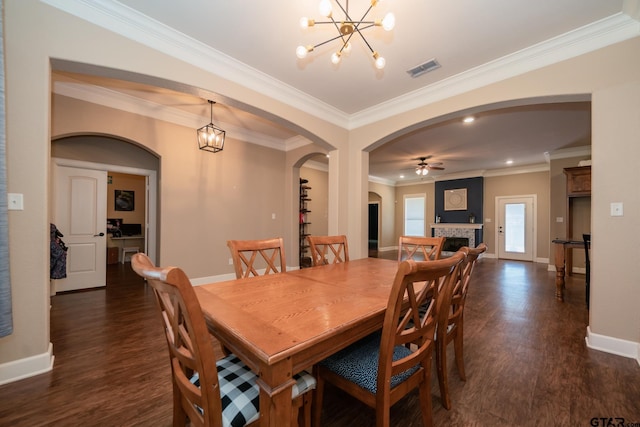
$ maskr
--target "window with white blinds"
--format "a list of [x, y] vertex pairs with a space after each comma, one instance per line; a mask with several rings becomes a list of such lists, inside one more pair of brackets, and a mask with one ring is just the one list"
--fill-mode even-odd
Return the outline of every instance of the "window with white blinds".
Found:
[[417, 195], [404, 195], [404, 230], [403, 234], [407, 236], [425, 236], [425, 202], [426, 198], [424, 194]]

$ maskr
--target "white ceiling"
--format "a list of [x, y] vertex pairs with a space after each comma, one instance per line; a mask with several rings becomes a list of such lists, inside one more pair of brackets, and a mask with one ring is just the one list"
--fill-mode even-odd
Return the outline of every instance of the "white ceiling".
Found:
[[[629, 38], [640, 35], [638, 20], [639, 0], [566, 0], [544, 1], [516, 0], [462, 0], [450, 1], [388, 0], [379, 2], [366, 18], [381, 18], [389, 10], [396, 15], [396, 28], [388, 34], [378, 27], [363, 31], [372, 48], [386, 58], [387, 67], [381, 71], [375, 69], [369, 50], [361, 40], [353, 39], [353, 51], [336, 67], [329, 60], [337, 45], [332, 42], [316, 49], [303, 61], [294, 55], [297, 45], [317, 44], [336, 35], [335, 28], [320, 25], [303, 31], [297, 23], [302, 16], [319, 19], [318, 0], [300, 0], [282, 5], [272, 2], [249, 0], [220, 1], [206, 0], [157, 1], [139, 0], [104, 0], [100, 2], [43, 0], [51, 5], [130, 38], [187, 60], [191, 51], [207, 57], [224, 76], [345, 127], [353, 128], [403, 111]], [[401, 173], [413, 174], [414, 157], [432, 155], [431, 161], [443, 162], [446, 171], [429, 175], [441, 177], [505, 167], [505, 160], [512, 159], [515, 167], [545, 163], [545, 153], [590, 144], [590, 107], [587, 96], [538, 101], [530, 105], [497, 106], [490, 111], [472, 111], [477, 119], [472, 125], [463, 125], [457, 117], [448, 117], [391, 140], [370, 153], [370, 175], [397, 182]], [[59, 73], [54, 76], [59, 93], [78, 97], [78, 86], [107, 87], [109, 91], [209, 119], [209, 105], [200, 97], [183, 93], [83, 75]], [[267, 118], [260, 119], [220, 102], [214, 108], [214, 122], [246, 136], [264, 134], [274, 147], [286, 150], [298, 133]], [[413, 79], [405, 71], [435, 57], [442, 68]], [[350, 15], [360, 18], [370, 1], [350, 0]], [[343, 16], [336, 11], [334, 15], [338, 20]]]

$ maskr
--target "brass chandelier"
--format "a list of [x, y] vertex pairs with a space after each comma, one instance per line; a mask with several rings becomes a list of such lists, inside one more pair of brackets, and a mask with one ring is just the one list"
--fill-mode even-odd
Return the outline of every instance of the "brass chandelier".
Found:
[[362, 32], [367, 29], [373, 27], [380, 26], [387, 31], [391, 31], [395, 25], [395, 16], [390, 12], [385, 15], [382, 20], [364, 21], [369, 13], [379, 2], [379, 0], [370, 0], [370, 5], [359, 20], [354, 20], [349, 12], [349, 1], [346, 0], [344, 7], [339, 0], [333, 0], [344, 14], [344, 18], [338, 22], [333, 15], [332, 0], [321, 0], [319, 7], [320, 14], [330, 20], [326, 21], [317, 21], [305, 17], [301, 18], [300, 23], [301, 27], [305, 29], [312, 26], [320, 24], [333, 24], [338, 32], [337, 36], [315, 45], [299, 46], [296, 50], [297, 57], [301, 59], [305, 58], [309, 52], [320, 46], [335, 40], [340, 39], [340, 48], [332, 54], [331, 60], [333, 64], [338, 64], [343, 54], [348, 54], [351, 49], [351, 38], [356, 34], [362, 39], [371, 52], [377, 69], [383, 69], [386, 64], [386, 60], [375, 51], [367, 41]]

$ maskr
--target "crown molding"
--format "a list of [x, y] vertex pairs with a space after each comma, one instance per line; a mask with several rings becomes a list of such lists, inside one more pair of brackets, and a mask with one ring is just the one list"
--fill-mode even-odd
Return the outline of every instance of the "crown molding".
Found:
[[549, 165], [545, 163], [545, 164], [530, 165], [519, 167], [514, 168], [510, 168], [494, 169], [486, 171], [483, 175], [485, 177], [491, 177], [512, 175], [521, 174], [543, 172], [548, 172], [550, 169]]
[[487, 63], [420, 89], [353, 114], [350, 119], [351, 128], [356, 128], [454, 96], [510, 78], [620, 42], [640, 35], [640, 22], [622, 12], [609, 17]]
[[308, 160], [301, 166], [303, 167], [320, 171], [329, 173], [328, 172], [329, 170], [328, 165], [317, 161], [312, 160]]
[[[101, 87], [84, 84], [61, 82], [54, 82], [53, 93], [60, 95], [111, 108], [139, 115], [193, 129], [197, 129], [210, 120], [210, 116], [205, 117], [178, 109], [169, 107]], [[303, 141], [296, 141], [295, 144], [289, 142], [292, 138], [286, 141], [224, 122], [215, 123], [227, 132], [227, 138], [234, 139], [282, 151], [287, 151], [311, 143], [306, 138], [300, 137]]]
[[487, 170], [479, 170], [441, 175], [437, 177], [427, 177], [417, 178], [395, 181], [369, 175], [369, 181], [396, 187], [409, 186], [419, 184], [429, 184], [437, 182], [482, 177], [490, 177], [505, 176], [521, 174], [543, 172], [547, 172], [551, 169], [548, 164], [538, 164], [534, 165], [528, 165], [520, 167], [515, 167]]
[[546, 152], [544, 153], [546, 162], [548, 163], [552, 160], [562, 159], [569, 158], [585, 156], [591, 156], [591, 146], [582, 146], [580, 147], [574, 147], [556, 150], [550, 153]]
[[368, 176], [368, 181], [374, 183], [390, 186], [396, 186], [397, 182], [395, 181], [371, 175]]
[[300, 135], [297, 135], [285, 140], [285, 150], [283, 151], [290, 151], [307, 145], [312, 144], [312, 141]]
[[213, 48], [114, 0], [40, 0], [48, 5], [139, 43], [260, 93], [343, 128], [348, 128], [349, 115], [291, 86], [241, 62]]
[[469, 91], [561, 61], [617, 43], [640, 35], [640, 24], [637, 19], [622, 12], [604, 19], [485, 64], [436, 83], [353, 114], [349, 115], [329, 105], [220, 52], [114, 0], [41, 0], [43, 3], [142, 44], [263, 94], [337, 126], [350, 130]]

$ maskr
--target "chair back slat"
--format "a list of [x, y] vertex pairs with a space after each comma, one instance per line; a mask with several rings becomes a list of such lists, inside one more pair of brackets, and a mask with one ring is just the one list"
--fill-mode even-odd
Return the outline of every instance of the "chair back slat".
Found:
[[[187, 417], [195, 426], [222, 426], [222, 407], [218, 383], [218, 376], [215, 363], [216, 359], [211, 338], [201, 308], [189, 279], [181, 269], [174, 267], [160, 268], [155, 266], [144, 253], [133, 254], [131, 265], [134, 271], [145, 279], [152, 288], [160, 309], [160, 315], [169, 351], [174, 390], [174, 424], [183, 425]], [[196, 386], [190, 381], [195, 373], [199, 375], [200, 387]]]
[[[378, 393], [378, 398], [390, 390], [391, 378], [418, 364], [424, 369], [430, 369], [438, 320], [438, 313], [449, 308], [453, 286], [458, 277], [461, 264], [465, 257], [464, 253], [458, 252], [451, 257], [442, 260], [426, 261], [405, 260], [400, 264], [390, 294], [388, 307], [383, 324], [378, 373], [378, 390], [387, 389], [382, 393]], [[408, 356], [393, 360], [394, 347], [412, 344], [416, 347]]]
[[435, 260], [440, 259], [443, 245], [446, 238], [444, 237], [427, 237], [405, 236], [400, 236], [399, 240], [398, 261], [400, 262], [408, 259], [412, 259], [417, 261], [428, 260]]
[[313, 266], [341, 263], [349, 261], [349, 255], [347, 238], [345, 235], [329, 236], [313, 236], [306, 236], [309, 243], [311, 253], [312, 263]]
[[390, 426], [390, 407], [417, 387], [423, 425], [432, 426], [431, 374], [437, 327], [440, 312], [449, 310], [454, 282], [459, 279], [459, 270], [466, 256], [465, 252], [458, 252], [446, 259], [417, 261], [412, 259], [402, 261], [399, 265], [389, 295], [381, 332], [377, 332], [360, 340], [316, 365], [318, 383], [314, 413], [314, 425], [320, 425], [324, 382], [329, 382], [376, 410], [376, 426]]
[[261, 269], [264, 268], [262, 275], [284, 272], [286, 271], [286, 259], [283, 238], [270, 238], [272, 239], [252, 240], [229, 240], [227, 244], [230, 250], [232, 256], [236, 277], [241, 278], [260, 276]]
[[486, 251], [487, 247], [485, 243], [481, 243], [475, 248], [464, 247], [459, 250], [465, 252], [467, 256], [460, 270], [460, 278], [455, 284], [452, 297], [451, 310], [449, 317], [449, 324], [455, 321], [455, 319], [461, 316], [464, 306], [472, 273], [474, 269], [477, 260], [480, 255]]
[[451, 399], [448, 386], [447, 359], [447, 345], [454, 340], [455, 360], [461, 380], [467, 379], [464, 368], [463, 351], [464, 309], [472, 273], [479, 256], [487, 250], [487, 246], [482, 242], [475, 248], [462, 247], [457, 252], [466, 254], [454, 281], [452, 287], [450, 306], [439, 314], [436, 343], [436, 363], [443, 407], [451, 409]]

